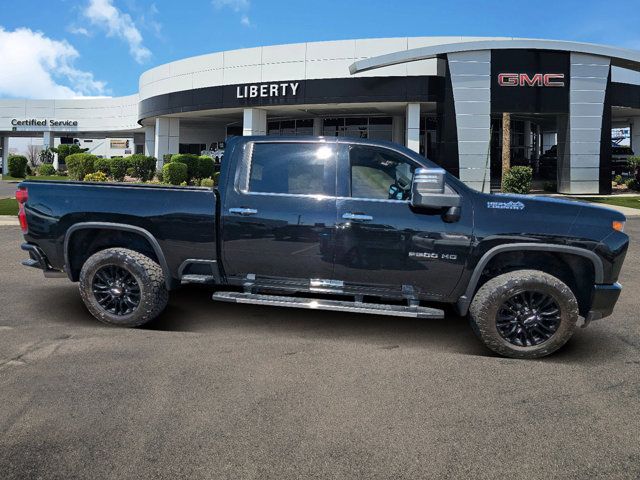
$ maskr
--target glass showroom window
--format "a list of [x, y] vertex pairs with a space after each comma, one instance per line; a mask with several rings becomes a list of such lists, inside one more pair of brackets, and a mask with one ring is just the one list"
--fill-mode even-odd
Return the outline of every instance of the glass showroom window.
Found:
[[323, 120], [323, 136], [334, 136], [360, 138], [366, 138], [376, 140], [392, 140], [392, 117], [347, 117], [343, 118], [327, 118]]
[[298, 120], [281, 120], [268, 122], [267, 134], [277, 136], [308, 136], [313, 135], [313, 119], [302, 119]]

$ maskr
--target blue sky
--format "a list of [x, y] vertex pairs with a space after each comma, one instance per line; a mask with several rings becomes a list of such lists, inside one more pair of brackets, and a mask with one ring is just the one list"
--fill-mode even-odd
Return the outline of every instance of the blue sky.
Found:
[[517, 2], [491, 1], [370, 0], [364, 1], [334, 0], [311, 1], [259, 0], [47, 0], [6, 0], [0, 20], [0, 97], [58, 98], [85, 95], [124, 95], [136, 92], [139, 74], [154, 66], [178, 59], [210, 52], [260, 45], [353, 38], [446, 35], [508, 36], [563, 39], [607, 44], [640, 49], [640, 15], [639, 0], [623, 0], [608, 2], [602, 0]]

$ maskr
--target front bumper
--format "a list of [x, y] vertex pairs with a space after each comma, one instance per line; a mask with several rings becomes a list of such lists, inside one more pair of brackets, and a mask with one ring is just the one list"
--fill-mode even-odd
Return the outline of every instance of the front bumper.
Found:
[[20, 249], [29, 253], [30, 258], [21, 262], [23, 266], [26, 266], [39, 269], [43, 271], [45, 277], [66, 277], [65, 273], [61, 271], [53, 269], [50, 265], [46, 256], [42, 250], [35, 245], [27, 243], [23, 243]]
[[591, 300], [591, 308], [586, 318], [586, 323], [607, 317], [611, 314], [622, 290], [622, 286], [617, 282], [613, 284], [594, 285]]

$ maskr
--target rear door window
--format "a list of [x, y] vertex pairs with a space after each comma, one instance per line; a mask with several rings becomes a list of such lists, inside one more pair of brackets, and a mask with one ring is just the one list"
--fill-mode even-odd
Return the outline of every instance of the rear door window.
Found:
[[335, 148], [330, 145], [314, 143], [258, 142], [253, 145], [249, 175], [248, 192], [299, 195], [335, 195]]

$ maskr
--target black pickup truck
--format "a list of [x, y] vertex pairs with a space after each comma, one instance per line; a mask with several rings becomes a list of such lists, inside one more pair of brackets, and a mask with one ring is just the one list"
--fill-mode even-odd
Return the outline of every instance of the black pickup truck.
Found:
[[510, 357], [533, 358], [550, 354], [568, 341], [582, 316], [585, 323], [611, 315], [621, 289], [617, 281], [628, 246], [624, 215], [608, 209], [576, 202], [538, 197], [479, 193], [419, 155], [396, 144], [344, 138], [241, 137], [228, 142], [218, 187], [211, 189], [191, 187], [178, 188], [119, 184], [31, 181], [20, 183], [17, 196], [25, 242], [21, 247], [31, 256], [23, 264], [42, 269], [46, 276], [65, 276], [79, 283], [80, 293], [89, 311], [100, 321], [121, 326], [141, 326], [160, 314], [166, 306], [169, 291], [188, 283], [211, 284], [214, 300], [219, 301], [441, 319], [448, 304], [460, 315], [468, 315], [474, 332], [491, 350]]

